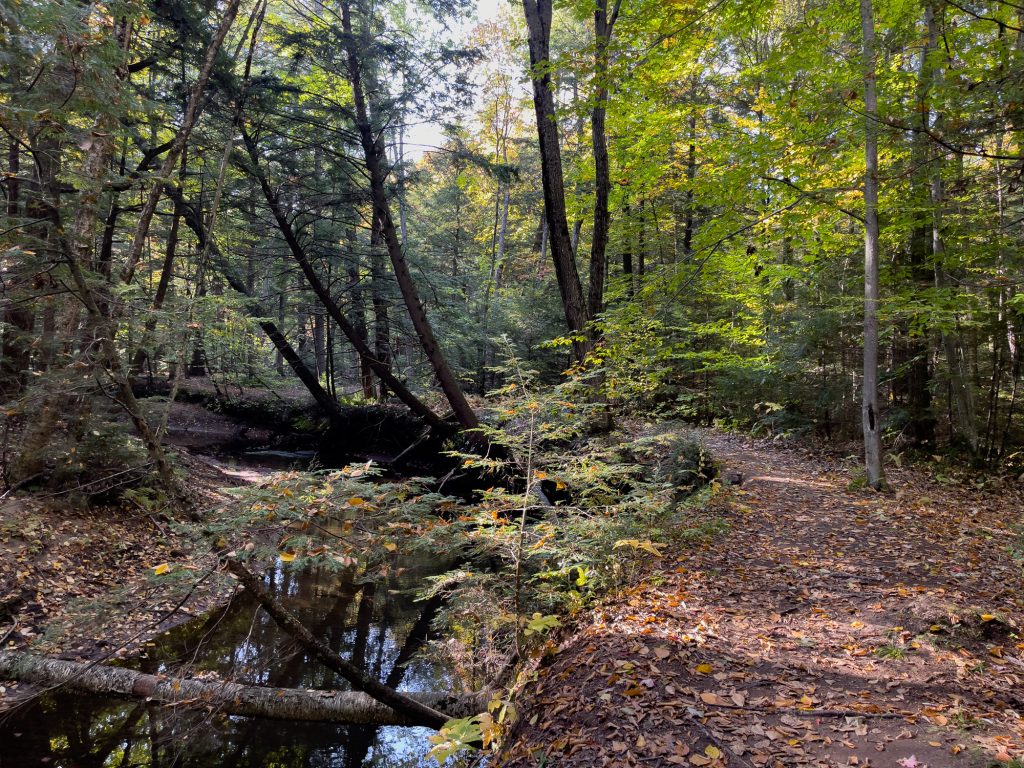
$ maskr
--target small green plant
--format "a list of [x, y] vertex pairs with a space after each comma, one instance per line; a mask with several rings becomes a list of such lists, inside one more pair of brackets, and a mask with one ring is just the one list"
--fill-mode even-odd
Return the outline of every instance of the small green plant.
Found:
[[461, 751], [478, 748], [487, 748], [497, 733], [497, 726], [492, 716], [488, 711], [471, 717], [449, 720], [441, 728], [438, 733], [427, 738], [433, 745], [428, 754], [441, 765]]
[[908, 648], [900, 644], [889, 643], [881, 646], [875, 649], [875, 655], [882, 659], [891, 660], [900, 660], [906, 658], [909, 654]]

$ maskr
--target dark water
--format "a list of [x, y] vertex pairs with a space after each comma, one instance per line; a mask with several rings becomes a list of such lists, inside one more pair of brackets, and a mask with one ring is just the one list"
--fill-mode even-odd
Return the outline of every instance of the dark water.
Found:
[[[40, 766], [71, 768], [141, 767], [154, 768], [269, 768], [437, 765], [425, 756], [431, 731], [421, 728], [345, 726], [254, 719], [69, 693], [58, 692], [0, 719], [0, 768], [29, 768]], [[364, 666], [392, 686], [407, 691], [449, 690], [453, 681], [444, 669], [413, 658], [423, 642], [438, 604], [415, 601], [411, 591], [429, 575], [444, 571], [444, 563], [404, 562], [385, 583], [354, 584], [349, 574], [279, 571], [271, 575], [276, 593], [312, 630], [348, 658]], [[174, 671], [196, 676], [208, 671], [244, 683], [285, 687], [346, 689], [348, 684], [316, 661], [310, 661], [247, 596], [241, 595], [225, 610], [162, 634], [134, 666], [149, 672]]]

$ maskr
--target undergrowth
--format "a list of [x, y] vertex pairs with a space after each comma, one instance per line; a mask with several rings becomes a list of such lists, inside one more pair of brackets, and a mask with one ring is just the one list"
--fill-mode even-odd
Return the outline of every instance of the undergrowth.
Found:
[[[450, 570], [429, 580], [419, 594], [422, 599], [445, 598], [426, 652], [453, 670], [466, 690], [497, 690], [488, 712], [451, 723], [436, 736], [434, 754], [440, 761], [469, 744], [490, 746], [513, 715], [516, 672], [528, 660], [551, 650], [550, 632], [617, 589], [635, 582], [658, 562], [669, 559], [694, 540], [717, 534], [721, 525], [695, 514], [716, 491], [716, 468], [701, 445], [674, 424], [590, 436], [595, 406], [577, 406], [593, 400], [578, 390], [589, 385], [575, 378], [556, 388], [533, 387], [533, 374], [513, 358], [500, 370], [508, 384], [490, 397], [491, 410], [481, 433], [492, 447], [488, 454], [455, 453], [464, 471], [484, 478], [484, 486], [470, 502], [438, 493], [438, 482], [425, 477], [386, 482], [372, 463], [326, 472], [277, 474], [270, 483], [235, 491], [237, 500], [213, 512], [196, 544], [245, 560], [277, 561], [287, 568], [310, 567], [353, 570], [358, 581], [384, 576], [402, 555], [428, 554], [435, 561], [454, 563]], [[175, 565], [168, 564], [156, 575], [174, 577]]]

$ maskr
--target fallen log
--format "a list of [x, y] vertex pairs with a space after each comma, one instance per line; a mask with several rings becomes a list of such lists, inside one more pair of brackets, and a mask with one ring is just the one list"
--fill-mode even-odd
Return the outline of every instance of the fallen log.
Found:
[[224, 567], [236, 576], [249, 593], [256, 599], [282, 630], [325, 666], [339, 674], [352, 684], [354, 688], [367, 694], [380, 703], [410, 718], [415, 724], [429, 726], [438, 731], [452, 716], [393, 689], [347, 660], [314, 635], [266, 589], [262, 581], [249, 571], [241, 561], [229, 556], [223, 559]]
[[[148, 674], [129, 669], [100, 664], [72, 662], [24, 652], [0, 651], [0, 680], [8, 679], [48, 686], [59, 686], [88, 693], [126, 698], [136, 698], [183, 706], [208, 709], [228, 714], [283, 720], [323, 722], [356, 725], [423, 725], [422, 720], [399, 713], [362, 692], [260, 687], [224, 681], [204, 680]], [[403, 694], [423, 705], [442, 710], [454, 717], [464, 717], [485, 710], [487, 694], [456, 695], [432, 692]]]

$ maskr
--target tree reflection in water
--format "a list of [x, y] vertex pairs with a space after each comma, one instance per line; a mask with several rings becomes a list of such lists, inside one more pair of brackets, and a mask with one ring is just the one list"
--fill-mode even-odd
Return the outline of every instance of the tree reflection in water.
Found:
[[[70, 693], [54, 692], [0, 719], [0, 768], [261, 768], [336, 767], [426, 765], [429, 729], [270, 721]], [[404, 562], [398, 576], [381, 583], [353, 583], [351, 573], [276, 570], [271, 577], [275, 593], [320, 637], [393, 687], [408, 691], [448, 690], [454, 682], [444, 669], [414, 657], [425, 642], [440, 599], [416, 603], [411, 592], [428, 576], [444, 570], [443, 564]], [[242, 683], [286, 687], [346, 689], [347, 683], [328, 669], [310, 660], [247, 595], [238, 596], [225, 610], [162, 634], [133, 666], [153, 674], [177, 669], [181, 675], [215, 675]]]

